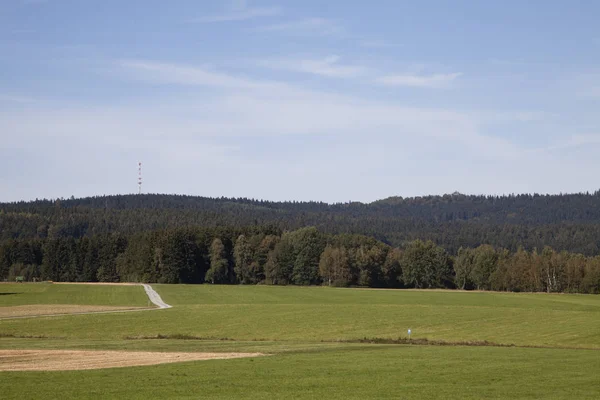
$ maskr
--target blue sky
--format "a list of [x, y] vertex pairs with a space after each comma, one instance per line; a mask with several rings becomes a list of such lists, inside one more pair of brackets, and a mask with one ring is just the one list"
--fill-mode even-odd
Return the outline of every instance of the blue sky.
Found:
[[455, 192], [489, 194], [532, 192], [547, 193], [590, 191], [600, 188], [600, 28], [597, 23], [600, 1], [331, 1], [41, 0], [0, 0], [0, 201], [137, 192], [137, 161], [143, 161], [144, 192], [261, 198], [275, 200], [369, 201], [394, 195], [409, 196]]

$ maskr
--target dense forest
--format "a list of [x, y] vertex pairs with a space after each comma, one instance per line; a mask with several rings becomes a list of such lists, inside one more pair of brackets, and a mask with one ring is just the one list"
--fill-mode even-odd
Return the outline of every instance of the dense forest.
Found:
[[411, 198], [391, 198], [368, 204], [358, 203], [331, 204], [312, 202], [273, 202], [245, 199], [221, 199], [168, 195], [135, 195], [49, 200], [0, 204], [0, 279], [13, 279], [17, 276], [58, 281], [135, 281], [181, 283], [244, 283], [426, 288], [433, 287], [493, 290], [597, 293], [600, 289], [600, 191], [591, 194], [491, 196], [467, 196], [460, 194]]
[[321, 232], [331, 234], [347, 233], [368, 235], [395, 247], [417, 239], [433, 241], [455, 256], [460, 247], [476, 247], [482, 244], [488, 244], [515, 252], [520, 247], [530, 250], [546, 246], [589, 256], [600, 255], [600, 191], [590, 194], [546, 195], [471, 196], [458, 194], [409, 198], [390, 198], [368, 204], [358, 203], [274, 202], [246, 199], [209, 198], [171, 195], [137, 195], [107, 196], [78, 199], [42, 200], [30, 202], [0, 203], [0, 240], [38, 238], [92, 237], [99, 234], [118, 233], [126, 235], [155, 230], [187, 227], [252, 226], [272, 225], [281, 230], [292, 230], [314, 225]]

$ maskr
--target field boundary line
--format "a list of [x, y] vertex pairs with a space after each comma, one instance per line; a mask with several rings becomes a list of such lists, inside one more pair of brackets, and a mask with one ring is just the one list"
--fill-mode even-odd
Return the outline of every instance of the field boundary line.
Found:
[[[511, 348], [545, 349], [564, 350], [573, 350], [600, 351], [599, 347], [558, 346], [546, 345], [535, 345], [491, 342], [486, 340], [474, 341], [451, 341], [422, 338], [417, 338], [413, 339], [403, 338], [394, 339], [388, 338], [374, 338], [342, 339], [323, 339], [319, 341], [310, 341], [301, 343], [326, 344], [352, 344], [375, 345], [429, 346], [448, 347], [488, 347]], [[297, 340], [275, 339], [239, 339], [224, 337], [206, 337], [181, 334], [159, 334], [150, 336], [143, 335], [137, 336], [126, 336], [122, 339], [131, 341], [142, 340], [164, 340], [187, 341], [212, 342], [234, 342], [257, 343], [265, 342], [274, 343], [284, 343], [297, 342]]]

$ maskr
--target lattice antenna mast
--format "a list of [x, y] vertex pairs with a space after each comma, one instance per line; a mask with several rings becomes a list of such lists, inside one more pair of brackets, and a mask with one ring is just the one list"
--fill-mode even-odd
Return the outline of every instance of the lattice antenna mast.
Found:
[[142, 164], [140, 161], [138, 164], [138, 194], [141, 194], [142, 190]]

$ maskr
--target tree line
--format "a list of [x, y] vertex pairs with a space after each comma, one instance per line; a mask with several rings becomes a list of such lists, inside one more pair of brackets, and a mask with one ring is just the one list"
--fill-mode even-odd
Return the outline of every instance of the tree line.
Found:
[[117, 233], [81, 237], [12, 239], [0, 243], [0, 280], [14, 280], [16, 276], [24, 276], [26, 280], [125, 282], [300, 285], [315, 285], [404, 288], [435, 288], [510, 291], [600, 293], [600, 257], [553, 250], [549, 247], [529, 251], [521, 247], [514, 252], [489, 245], [460, 248], [455, 256], [432, 241], [413, 240], [400, 247], [393, 247], [374, 238], [355, 234], [327, 234], [312, 226], [284, 232], [273, 225], [246, 227], [184, 228], [151, 231], [128, 235]]

